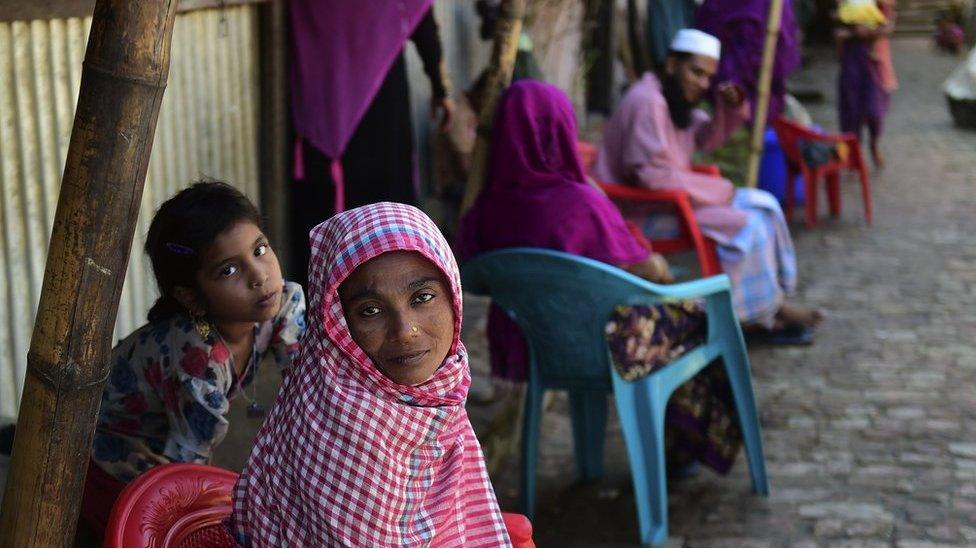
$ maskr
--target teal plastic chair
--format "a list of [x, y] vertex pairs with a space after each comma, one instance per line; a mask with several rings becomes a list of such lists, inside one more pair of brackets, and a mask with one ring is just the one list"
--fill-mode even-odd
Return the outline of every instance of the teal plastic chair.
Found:
[[[641, 544], [660, 544], [667, 540], [667, 501], [664, 444], [665, 410], [669, 397], [677, 388], [715, 360], [722, 359], [730, 381], [740, 421], [754, 492], [765, 496], [769, 492], [759, 424], [745, 344], [732, 307], [728, 276], [721, 275], [676, 285], [655, 285], [614, 266], [562, 252], [535, 248], [508, 248], [487, 253], [469, 261], [462, 269], [462, 285], [466, 292], [488, 296], [514, 319], [526, 337], [531, 352], [522, 441], [521, 496], [522, 512], [533, 518], [536, 467], [543, 392], [550, 389], [568, 390], [579, 478], [589, 481], [602, 475], [608, 392], [612, 389], [626, 444], [634, 484]], [[631, 383], [622, 379], [612, 365], [604, 330], [613, 308], [620, 304], [649, 304], [702, 297], [707, 305], [708, 341], [651, 374]]]

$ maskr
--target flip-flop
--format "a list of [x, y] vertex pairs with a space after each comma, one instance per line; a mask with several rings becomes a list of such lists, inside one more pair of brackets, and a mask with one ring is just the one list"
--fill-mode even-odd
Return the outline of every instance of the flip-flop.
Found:
[[747, 343], [754, 344], [779, 345], [791, 345], [804, 346], [813, 344], [813, 332], [808, 328], [798, 324], [791, 324], [778, 329], [768, 329], [762, 328], [750, 331], [744, 334]]

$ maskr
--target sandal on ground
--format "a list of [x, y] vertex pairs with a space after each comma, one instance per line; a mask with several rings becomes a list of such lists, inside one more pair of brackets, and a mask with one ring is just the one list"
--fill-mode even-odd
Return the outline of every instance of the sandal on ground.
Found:
[[758, 328], [743, 333], [748, 344], [783, 345], [795, 345], [804, 346], [813, 344], [813, 333], [811, 329], [799, 324], [790, 324], [783, 327], [774, 329]]
[[673, 465], [667, 464], [666, 469], [667, 479], [669, 480], [676, 481], [685, 480], [697, 477], [701, 473], [702, 469], [701, 462], [695, 459], [685, 463]]

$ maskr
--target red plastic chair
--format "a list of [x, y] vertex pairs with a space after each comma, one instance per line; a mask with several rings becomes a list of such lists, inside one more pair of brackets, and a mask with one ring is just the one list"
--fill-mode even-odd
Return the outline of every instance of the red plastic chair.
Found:
[[532, 538], [533, 529], [530, 521], [525, 515], [514, 513], [509, 513], [503, 512], [502, 515], [511, 540], [514, 548], [535, 548], [536, 546]]
[[[816, 225], [818, 204], [817, 193], [817, 185], [822, 176], [826, 181], [829, 210], [833, 217], [839, 216], [841, 208], [840, 179], [840, 170], [846, 169], [856, 172], [861, 184], [865, 217], [868, 224], [872, 222], [872, 209], [869, 177], [858, 139], [855, 135], [849, 133], [837, 134], [828, 134], [815, 131], [798, 124], [785, 117], [781, 116], [772, 122], [779, 142], [786, 158], [787, 166], [786, 218], [792, 219], [794, 204], [794, 187], [788, 183], [794, 181], [797, 173], [802, 175], [806, 200], [806, 224], [809, 229]], [[804, 161], [798, 145], [800, 140], [833, 144], [846, 144], [848, 152], [847, 158], [835, 160], [812, 169]]]
[[[211, 466], [194, 464], [167, 464], [152, 468], [129, 484], [115, 503], [106, 530], [105, 547], [237, 547], [236, 542], [222, 522], [232, 513], [231, 494], [238, 477], [237, 473]], [[531, 523], [523, 514], [501, 513], [515, 548], [534, 548]]]
[[604, 182], [600, 182], [600, 186], [613, 201], [620, 203], [650, 203], [668, 206], [679, 219], [681, 230], [681, 234], [673, 238], [651, 239], [653, 251], [666, 255], [691, 250], [696, 251], [703, 278], [722, 273], [713, 241], [705, 237], [701, 232], [693, 211], [690, 200], [686, 192], [681, 190], [652, 190]]
[[167, 464], [154, 467], [131, 482], [120, 495], [113, 508], [106, 528], [105, 547], [233, 547], [237, 544], [222, 523], [231, 512], [231, 494], [238, 477], [236, 473], [215, 467], [195, 464]]
[[[692, 250], [696, 251], [703, 277], [721, 274], [721, 268], [715, 248], [715, 243], [702, 234], [691, 205], [690, 199], [685, 191], [677, 190], [652, 190], [605, 182], [598, 183], [609, 198], [625, 209], [627, 204], [640, 203], [659, 205], [679, 219], [680, 234], [674, 238], [654, 239], [650, 241], [654, 251], [666, 255]], [[589, 173], [596, 161], [598, 149], [594, 144], [578, 140], [577, 145], [584, 168]], [[693, 166], [693, 171], [719, 176], [720, 172], [717, 166]]]

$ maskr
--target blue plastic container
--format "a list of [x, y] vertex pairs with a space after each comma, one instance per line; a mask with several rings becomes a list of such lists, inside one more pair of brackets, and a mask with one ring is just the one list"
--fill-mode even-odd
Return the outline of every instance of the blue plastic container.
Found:
[[[786, 189], [785, 185], [786, 175], [786, 161], [774, 129], [768, 128], [764, 136], [764, 148], [760, 163], [758, 178], [758, 188], [768, 191], [776, 197], [781, 204], [785, 205], [786, 197]], [[797, 175], [794, 180], [794, 195], [797, 205], [803, 204], [805, 199], [802, 177]]]

